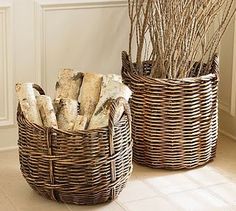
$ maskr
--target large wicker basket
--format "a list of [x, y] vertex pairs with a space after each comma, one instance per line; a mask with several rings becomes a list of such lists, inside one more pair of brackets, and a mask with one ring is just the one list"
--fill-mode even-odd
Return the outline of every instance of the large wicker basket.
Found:
[[[58, 201], [66, 203], [82, 204], [86, 205], [102, 203], [115, 199], [123, 189], [132, 171], [132, 151], [131, 130], [130, 126], [131, 118], [129, 107], [127, 103], [123, 98], [119, 98], [112, 103], [109, 122], [109, 126], [104, 128], [84, 131], [73, 133], [50, 128], [44, 128], [37, 125], [33, 124], [26, 120], [18, 105], [17, 117], [19, 129], [19, 148], [20, 164], [22, 173], [29, 185], [40, 194], [48, 198]], [[123, 105], [125, 109], [125, 113], [119, 121], [116, 116], [116, 108]], [[44, 92], [38, 85], [33, 85], [42, 95]]]
[[215, 158], [218, 133], [218, 100], [217, 96], [218, 84], [218, 57], [214, 57], [208, 74], [203, 76], [172, 80], [166, 79], [155, 79], [147, 76], [150, 72], [150, 62], [143, 63], [145, 77], [136, 73], [135, 69], [135, 65], [130, 62], [127, 53], [123, 51], [122, 56], [123, 67], [122, 68], [122, 76], [124, 83], [128, 85], [133, 92], [132, 98], [130, 102], [132, 117], [132, 136], [134, 143], [133, 151], [134, 155], [134, 161], [143, 165], [155, 168], [178, 169], [189, 169], [203, 165]]

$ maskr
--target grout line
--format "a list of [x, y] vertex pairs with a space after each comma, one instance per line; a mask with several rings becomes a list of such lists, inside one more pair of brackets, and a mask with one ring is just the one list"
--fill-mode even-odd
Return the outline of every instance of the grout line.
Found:
[[144, 200], [151, 199], [158, 197], [162, 197], [161, 196], [155, 195], [156, 196], [146, 197], [145, 197], [141, 199], [136, 199], [123, 202], [119, 201], [116, 201], [117, 203], [122, 204], [135, 202]]
[[[221, 200], [227, 204], [231, 206], [233, 205], [228, 202], [217, 193], [216, 193], [213, 191], [208, 188], [210, 187], [207, 187], [207, 191], [212, 195], [216, 197], [216, 198]], [[220, 184], [216, 185], [214, 186], [219, 186]], [[222, 184], [226, 184], [228, 183], [224, 183]]]
[[19, 209], [18, 209], [16, 205], [15, 207], [15, 205], [11, 199], [8, 195], [3, 189], [3, 188], [0, 187], [0, 191], [4, 196], [8, 202], [9, 202], [11, 206], [15, 211], [19, 211]]
[[181, 210], [181, 207], [169, 198], [168, 199], [168, 195], [164, 195], [166, 196], [158, 196], [150, 197], [143, 199], [133, 201], [125, 202], [124, 203], [118, 202], [122, 207], [124, 207], [126, 211], [129, 211], [129, 209], [126, 209], [125, 204], [134, 203], [140, 201], [141, 201], [141, 202], [146, 200], [153, 199], [157, 198], [162, 199], [167, 201], [169, 205], [173, 206], [177, 208], [176, 210]]
[[68, 211], [72, 211], [69, 206], [70, 205], [66, 204], [65, 205], [68, 210]]
[[122, 203], [121, 203], [116, 200], [114, 201], [116, 205], [117, 204], [122, 210], [127, 211], [129, 210], [127, 209], [126, 208]]
[[174, 195], [182, 193], [194, 191], [199, 190], [203, 190], [204, 192], [206, 188], [207, 189], [211, 187], [218, 186], [223, 184], [227, 184], [227, 182], [223, 183], [219, 183], [212, 185], [201, 187], [199, 187], [194, 189], [178, 192], [177, 192], [166, 194], [166, 196], [170, 195]]
[[[229, 172], [221, 168], [216, 166], [217, 167], [213, 167], [217, 169], [218, 173], [219, 173], [223, 176], [228, 179], [230, 179], [234, 178], [232, 175], [228, 175], [227, 172]], [[235, 178], [236, 178], [236, 172], [235, 174]]]
[[159, 194], [156, 196], [164, 196], [167, 195], [163, 193], [156, 188], [152, 185], [147, 182], [146, 181], [146, 180], [141, 181], [146, 185], [157, 194]]

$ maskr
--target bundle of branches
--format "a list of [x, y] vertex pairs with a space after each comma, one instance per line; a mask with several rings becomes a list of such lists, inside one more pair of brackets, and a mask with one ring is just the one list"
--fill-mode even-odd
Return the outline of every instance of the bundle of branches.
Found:
[[136, 69], [139, 74], [142, 74], [143, 68], [143, 61], [148, 60], [151, 64], [151, 76], [155, 78], [167, 78], [172, 79], [194, 76], [198, 76], [206, 73], [207, 66], [203, 64], [209, 64], [213, 56], [217, 52], [221, 38], [234, 15], [235, 11], [234, 0], [146, 0], [128, 0], [129, 6], [129, 15], [131, 23], [129, 46], [129, 50], [130, 60], [133, 56], [131, 54], [135, 42], [137, 52], [136, 59]]

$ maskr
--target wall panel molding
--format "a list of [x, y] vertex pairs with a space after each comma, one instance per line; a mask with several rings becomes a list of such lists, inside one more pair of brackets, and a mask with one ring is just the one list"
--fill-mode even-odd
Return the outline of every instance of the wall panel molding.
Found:
[[230, 115], [231, 115], [231, 106], [228, 104], [226, 104], [220, 100], [219, 101], [219, 109], [225, 112]]
[[231, 99], [230, 114], [234, 117], [236, 117], [236, 59], [235, 61], [236, 55], [236, 16], [234, 19], [234, 34], [233, 53], [232, 61], [233, 61], [232, 73], [232, 77], [231, 94]]
[[236, 141], [236, 136], [232, 135], [231, 133], [224, 131], [226, 130], [219, 129], [219, 133], [231, 139], [232, 140]]
[[12, 54], [13, 56], [12, 47], [12, 33], [11, 12], [11, 6], [9, 5], [0, 5], [0, 14], [2, 21], [0, 24], [2, 27], [3, 34], [2, 35], [2, 40], [0, 40], [2, 47], [3, 45], [2, 51], [3, 49], [3, 59], [2, 57], [3, 65], [3, 76], [4, 87], [3, 91], [4, 95], [4, 116], [0, 116], [0, 126], [6, 126], [13, 125], [14, 123], [14, 114], [13, 93], [13, 71], [12, 67], [13, 67], [12, 61], [13, 63]]
[[46, 76], [46, 50], [45, 27], [45, 21], [46, 23], [45, 15], [53, 11], [63, 10], [61, 11], [70, 10], [92, 9], [95, 8], [108, 8], [123, 7], [127, 7], [127, 1], [123, 0], [116, 1], [108, 0], [98, 0], [72, 1], [67, 0], [65, 1], [51, 1], [35, 0], [35, 38], [36, 42], [35, 46], [36, 52], [35, 51], [36, 59], [35, 57], [36, 65], [35, 63], [36, 69], [36, 79], [38, 84], [41, 84], [47, 91]]

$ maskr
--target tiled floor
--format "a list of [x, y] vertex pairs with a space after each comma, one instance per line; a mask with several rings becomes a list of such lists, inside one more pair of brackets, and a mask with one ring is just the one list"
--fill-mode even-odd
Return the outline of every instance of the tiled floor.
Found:
[[94, 206], [80, 206], [61, 204], [43, 198], [31, 190], [21, 175], [19, 170], [18, 157], [16, 150], [0, 152], [0, 211], [91, 211], [123, 211], [127, 210], [134, 211], [154, 211], [197, 210], [201, 211], [204, 210], [229, 210], [236, 211], [236, 141], [230, 140], [224, 136], [220, 136], [216, 160], [204, 167], [188, 171], [176, 171], [156, 170], [136, 165], [135, 164], [133, 174], [129, 181], [127, 186], [116, 201], [109, 204]]

